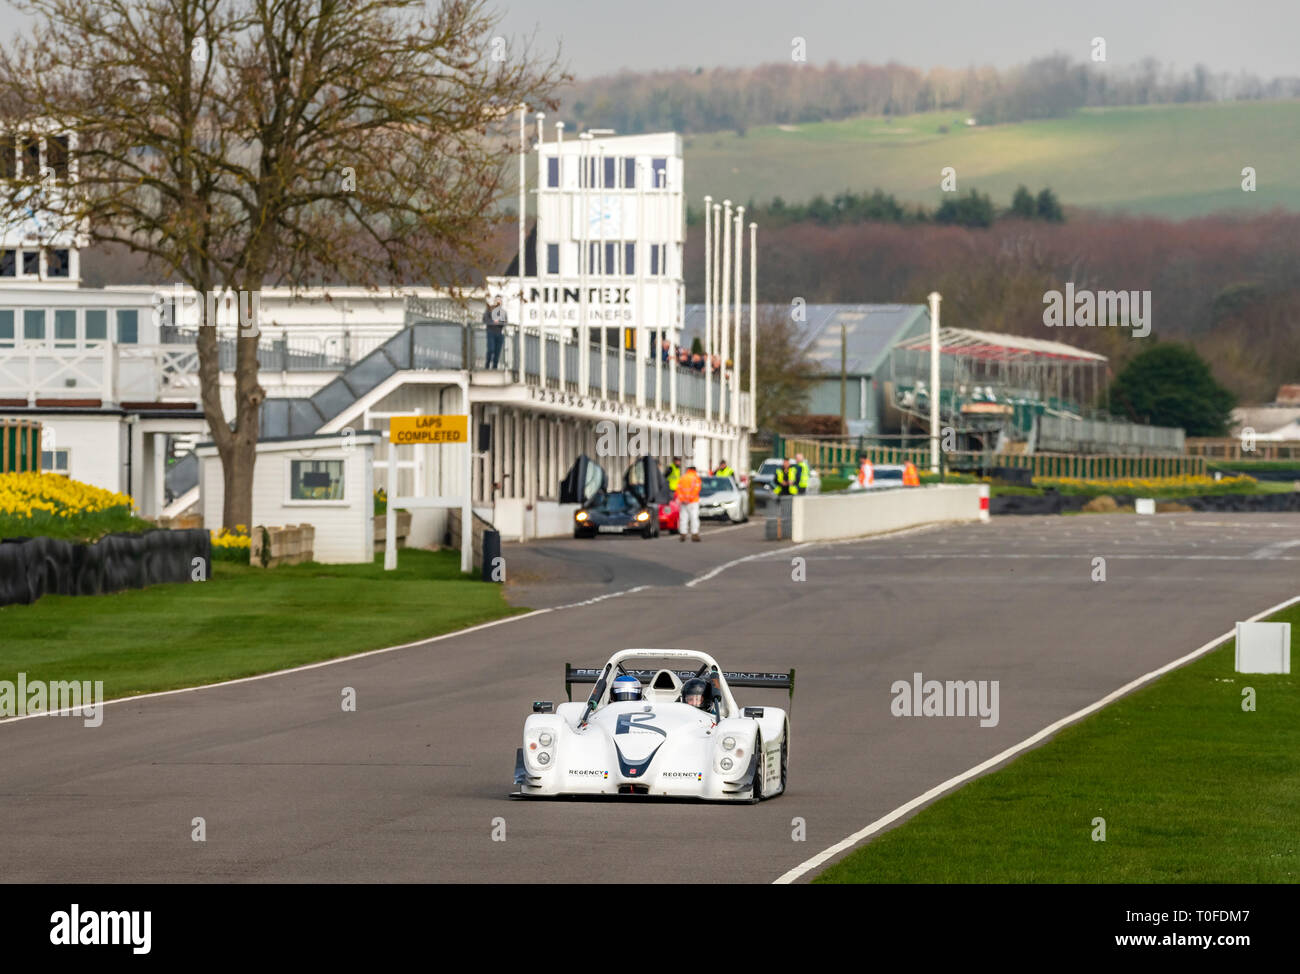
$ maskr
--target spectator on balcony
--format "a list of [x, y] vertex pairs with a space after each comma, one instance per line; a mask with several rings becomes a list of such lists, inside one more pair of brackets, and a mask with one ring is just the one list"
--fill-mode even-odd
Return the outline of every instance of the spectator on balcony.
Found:
[[506, 316], [500, 297], [491, 298], [484, 312], [482, 320], [486, 330], [487, 338], [486, 369], [499, 369], [501, 355], [504, 345], [504, 327]]
[[673, 357], [671, 342], [667, 339], [663, 339], [661, 343], [661, 355], [663, 363], [669, 363]]
[[679, 347], [677, 353], [677, 363], [680, 368], [688, 368], [692, 367], [692, 363], [689, 351], [684, 347]]
[[704, 369], [704, 356], [700, 353], [695, 353], [691, 356], [690, 367], [698, 372], [702, 372]]

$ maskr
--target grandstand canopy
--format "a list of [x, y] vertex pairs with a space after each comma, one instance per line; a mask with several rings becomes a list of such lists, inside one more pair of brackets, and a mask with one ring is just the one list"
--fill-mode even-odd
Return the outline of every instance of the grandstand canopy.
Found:
[[[1072, 360], [1078, 362], [1104, 363], [1109, 360], [1104, 356], [1059, 342], [970, 329], [941, 327], [939, 331], [940, 354], [950, 354], [963, 357], [1010, 362], [1045, 359]], [[898, 349], [916, 352], [930, 352], [930, 337], [927, 333], [898, 343]]]

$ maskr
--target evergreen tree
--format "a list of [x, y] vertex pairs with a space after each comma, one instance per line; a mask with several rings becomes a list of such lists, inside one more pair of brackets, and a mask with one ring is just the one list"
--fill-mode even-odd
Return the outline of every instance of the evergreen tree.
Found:
[[1209, 366], [1189, 344], [1157, 343], [1136, 355], [1112, 383], [1109, 391], [1110, 411], [1131, 421], [1184, 429], [1188, 436], [1225, 436], [1227, 432], [1231, 411], [1236, 403], [1234, 395], [1214, 380]]

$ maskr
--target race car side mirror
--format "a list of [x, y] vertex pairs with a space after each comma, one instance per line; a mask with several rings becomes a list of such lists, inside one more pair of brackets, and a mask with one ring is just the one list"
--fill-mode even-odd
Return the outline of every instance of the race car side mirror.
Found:
[[533, 713], [550, 714], [554, 712], [554, 704], [550, 701], [533, 701], [532, 708]]

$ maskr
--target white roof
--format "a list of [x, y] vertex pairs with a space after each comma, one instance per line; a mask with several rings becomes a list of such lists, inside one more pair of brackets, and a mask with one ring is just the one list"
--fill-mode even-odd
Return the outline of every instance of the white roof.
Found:
[[[943, 327], [938, 331], [941, 352], [978, 357], [1011, 359], [1039, 357], [1054, 358], [1066, 358], [1105, 363], [1107, 357], [1065, 343], [972, 329]], [[928, 350], [930, 342], [928, 333], [901, 343], [898, 347], [916, 351]]]

